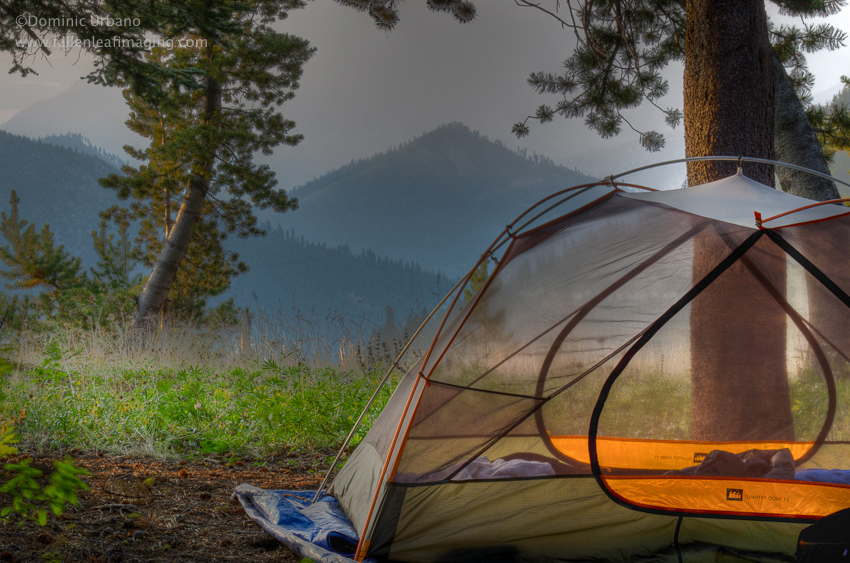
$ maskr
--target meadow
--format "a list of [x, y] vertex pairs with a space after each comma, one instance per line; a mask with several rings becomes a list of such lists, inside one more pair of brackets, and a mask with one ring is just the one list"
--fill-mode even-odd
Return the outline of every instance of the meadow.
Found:
[[[88, 330], [69, 327], [48, 332], [18, 332], [3, 344], [0, 389], [0, 420], [10, 424], [23, 449], [68, 451], [72, 449], [139, 456], [195, 458], [219, 454], [232, 458], [269, 456], [281, 452], [326, 450], [339, 447], [390, 365], [390, 356], [400, 348], [398, 342], [356, 341], [340, 337], [333, 341], [323, 332], [323, 340], [304, 329], [270, 330], [255, 323], [253, 329], [243, 326], [208, 328], [175, 323], [137, 334], [127, 334], [121, 326]], [[398, 372], [382, 390], [368, 416], [351, 443], [356, 446], [391, 395]]]
[[[201, 459], [213, 455], [234, 459], [242, 457], [260, 458], [287, 452], [328, 452], [340, 446], [404, 343], [378, 341], [352, 329], [330, 331], [326, 320], [301, 318], [286, 327], [277, 320], [214, 327], [172, 323], [130, 335], [118, 324], [86, 329], [68, 327], [46, 331], [21, 331], [7, 337], [0, 354], [0, 420], [13, 430], [23, 449], [68, 451], [73, 449], [159, 458]], [[627, 377], [615, 386], [603, 417], [604, 434], [646, 438], [689, 439], [692, 412], [689, 379], [646, 376], [636, 382]], [[563, 395], [547, 409], [551, 430], [561, 434], [584, 434], [604, 373], [591, 377]], [[823, 380], [806, 372], [790, 381], [794, 426], [800, 439], [813, 439], [823, 423], [827, 398]], [[839, 407], [829, 440], [850, 440], [850, 415], [843, 406], [850, 402], [850, 379], [841, 376], [837, 382]], [[396, 370], [353, 437], [349, 450], [357, 445], [386, 404], [401, 374]], [[411, 364], [421, 352], [413, 349], [403, 364]]]

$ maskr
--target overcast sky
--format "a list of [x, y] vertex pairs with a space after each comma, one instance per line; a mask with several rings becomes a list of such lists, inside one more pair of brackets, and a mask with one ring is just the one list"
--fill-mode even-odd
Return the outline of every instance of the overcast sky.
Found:
[[[369, 17], [329, 0], [312, 0], [306, 9], [294, 12], [278, 27], [307, 39], [319, 50], [306, 66], [303, 80], [294, 100], [283, 105], [282, 114], [295, 120], [305, 139], [298, 148], [280, 147], [268, 161], [278, 174], [281, 187], [290, 188], [352, 160], [376, 153], [450, 121], [459, 121], [513, 147], [522, 146], [589, 173], [607, 175], [627, 167], [683, 156], [682, 129], [672, 131], [663, 126], [661, 114], [643, 107], [629, 116], [638, 127], [658, 129], [666, 135], [668, 148], [660, 154], [645, 153], [637, 147], [637, 135], [627, 129], [617, 138], [605, 142], [586, 129], [581, 121], [556, 118], [555, 123], [533, 126], [531, 136], [521, 141], [510, 135], [510, 126], [530, 113], [543, 101], [555, 105], [552, 97], [536, 95], [525, 83], [530, 71], [558, 71], [574, 45], [572, 34], [538, 11], [519, 7], [511, 0], [478, 0], [478, 16], [471, 24], [459, 25], [449, 16], [428, 11], [423, 0], [407, 0], [401, 7], [401, 21], [392, 33], [378, 31]], [[77, 94], [71, 107], [63, 107], [64, 119], [42, 117], [46, 112], [21, 113], [13, 132], [39, 135], [52, 128], [58, 133], [77, 130], [110, 150], [134, 137], [122, 126], [127, 114], [119, 90], [81, 85], [79, 78], [91, 70], [88, 61], [59, 55], [35, 63], [40, 75], [24, 78], [0, 73], [0, 124], [27, 107], [75, 87]], [[839, 51], [809, 56], [810, 68], [816, 74], [815, 96], [826, 100], [837, 91], [840, 74], [848, 74], [848, 47]], [[672, 93], [660, 105], [681, 107], [682, 66], [673, 64], [667, 71]], [[850, 9], [831, 19], [839, 27], [850, 32]], [[4, 55], [0, 61], [8, 69], [10, 59]], [[80, 103], [80, 91], [87, 103]]]

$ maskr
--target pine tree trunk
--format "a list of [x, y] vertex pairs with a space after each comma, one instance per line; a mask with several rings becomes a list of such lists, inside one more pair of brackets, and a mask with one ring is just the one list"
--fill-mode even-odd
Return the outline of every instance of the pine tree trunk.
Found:
[[[687, 156], [745, 156], [773, 158], [773, 59], [767, 33], [767, 23], [763, 0], [687, 0], [686, 59], [684, 82], [684, 119]], [[717, 180], [735, 173], [735, 162], [706, 162], [688, 164], [688, 185], [693, 186]], [[772, 166], [744, 164], [744, 174], [769, 186], [774, 186]]]
[[[831, 174], [816, 136], [805, 113], [803, 106], [796, 94], [793, 85], [784, 68], [775, 55], [773, 59], [775, 87], [775, 124], [774, 143], [776, 160], [805, 167], [829, 175]], [[783, 192], [818, 201], [822, 201], [840, 198], [839, 192], [833, 182], [804, 172], [778, 166], [776, 172]]]
[[[786, 361], [786, 317], [773, 298], [760, 289], [740, 260], [695, 300], [691, 307], [691, 361], [694, 415], [694, 438], [700, 440], [793, 439]], [[688, 157], [725, 155], [773, 158], [774, 110], [774, 72], [763, 0], [687, 0], [686, 65], [684, 85], [686, 153]], [[708, 162], [688, 165], [688, 183], [692, 186], [714, 181], [735, 173], [736, 163]], [[773, 260], [759, 261], [760, 272], [781, 294], [785, 293], [785, 260], [778, 252]], [[717, 263], [707, 242], [696, 241], [694, 249], [693, 277], [696, 283]], [[773, 166], [744, 164], [744, 175], [773, 187]]]
[[[204, 174], [194, 173], [189, 182], [176, 218], [150, 275], [138, 299], [135, 320], [136, 324], [140, 324], [152, 318], [163, 310], [170, 290], [177, 276], [180, 265], [185, 257], [190, 243], [195, 226], [201, 217], [213, 170], [215, 155], [215, 147], [209, 147], [198, 167], [203, 170]], [[208, 76], [206, 81], [207, 93], [203, 119], [204, 123], [212, 123], [221, 106], [221, 88], [218, 82]]]

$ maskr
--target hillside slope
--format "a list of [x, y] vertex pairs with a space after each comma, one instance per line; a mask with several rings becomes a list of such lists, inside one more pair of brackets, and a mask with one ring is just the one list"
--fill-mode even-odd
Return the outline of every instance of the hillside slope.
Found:
[[294, 228], [309, 239], [332, 244], [346, 244], [356, 251], [366, 247], [396, 259], [414, 260], [426, 267], [457, 275], [465, 271], [502, 229], [528, 206], [555, 191], [592, 180], [578, 172], [555, 165], [544, 157], [518, 154], [500, 143], [491, 141], [459, 123], [452, 122], [407, 143], [366, 159], [339, 168], [292, 191], [299, 200], [299, 210], [283, 215], [264, 215], [266, 219]]
[[419, 264], [388, 259], [371, 251], [352, 252], [348, 246], [334, 247], [313, 243], [291, 231], [278, 228], [269, 229], [267, 237], [234, 240], [229, 244], [251, 268], [249, 272], [236, 278], [226, 296], [235, 296], [237, 303], [255, 310], [261, 309], [270, 315], [283, 314], [291, 317], [294, 309], [306, 313], [313, 310], [322, 318], [329, 312], [356, 318], [366, 318], [375, 324], [383, 321], [388, 305], [404, 318], [425, 308], [430, 310], [455, 283], [436, 272], [424, 270]]
[[[314, 310], [323, 315], [330, 311], [366, 318], [377, 324], [384, 319], [388, 305], [407, 316], [413, 308], [417, 313], [436, 304], [451, 285], [445, 277], [411, 262], [392, 260], [370, 251], [353, 253], [348, 247], [329, 247], [269, 226], [269, 234], [266, 238], [228, 239], [227, 247], [238, 252], [250, 269], [249, 273], [236, 278], [230, 291], [223, 297], [235, 296], [240, 306], [264, 309], [270, 313]], [[72, 255], [83, 257], [85, 267], [93, 266], [96, 261], [91, 234], [99, 225], [99, 212], [119, 202], [114, 192], [99, 186], [97, 179], [118, 171], [102, 160], [104, 152], [86, 143], [76, 149], [57, 146], [51, 143], [82, 141], [74, 134], [39, 142], [0, 131], [0, 211], [9, 212], [10, 191], [14, 189], [20, 199], [18, 217], [34, 223], [39, 230], [46, 222], [54, 232], [56, 244], [63, 244]]]
[[83, 256], [88, 263], [93, 264], [94, 256], [91, 234], [99, 225], [99, 212], [119, 202], [114, 191], [101, 187], [96, 180], [119, 171], [96, 156], [80, 153], [71, 149], [37, 141], [0, 131], [0, 210], [8, 212], [11, 191], [15, 190], [20, 199], [18, 216], [36, 224], [40, 230], [42, 224], [48, 223], [54, 232], [56, 244], [64, 244], [72, 254]]

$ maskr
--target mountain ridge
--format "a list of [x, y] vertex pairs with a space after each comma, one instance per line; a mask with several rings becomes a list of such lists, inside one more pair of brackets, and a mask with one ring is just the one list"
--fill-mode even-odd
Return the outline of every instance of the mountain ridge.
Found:
[[[323, 314], [330, 310], [347, 312], [375, 323], [385, 319], [387, 305], [392, 305], [399, 311], [432, 306], [450, 286], [449, 281], [440, 273], [422, 268], [419, 264], [393, 260], [372, 251], [355, 253], [344, 246], [332, 247], [308, 240], [291, 230], [287, 232], [267, 226], [268, 236], [264, 238], [254, 237], [244, 240], [233, 237], [226, 241], [227, 249], [237, 251], [250, 267], [248, 272], [235, 278], [229, 291], [210, 303], [232, 296], [238, 297], [237, 305], [261, 308], [268, 312], [319, 311]], [[120, 203], [114, 191], [101, 187], [96, 180], [119, 171], [101, 159], [104, 152], [90, 146], [77, 146], [83, 137], [72, 134], [58, 140], [70, 144], [72, 148], [59, 146], [51, 139], [35, 140], [0, 130], [0, 210], [9, 213], [11, 191], [15, 190], [19, 200], [19, 219], [33, 223], [38, 231], [46, 223], [54, 233], [54, 244], [63, 246], [71, 255], [82, 257], [85, 269], [96, 265], [97, 257], [93, 247], [91, 234], [100, 224], [99, 212]], [[0, 245], [7, 243], [0, 237]]]
[[19, 199], [19, 217], [35, 224], [38, 229], [47, 222], [55, 235], [56, 244], [63, 244], [66, 250], [93, 264], [96, 258], [92, 245], [91, 232], [97, 229], [100, 223], [99, 212], [119, 202], [115, 192], [100, 186], [96, 180], [112, 173], [119, 173], [117, 169], [96, 156], [77, 152], [72, 149], [0, 131], [0, 169], [3, 173], [0, 177], [0, 210], [8, 213], [10, 209], [10, 193], [14, 189]]
[[331, 244], [347, 244], [354, 249], [369, 248], [396, 259], [415, 260], [424, 266], [455, 276], [463, 274], [503, 227], [529, 206], [555, 191], [594, 180], [574, 170], [558, 165], [545, 157], [514, 152], [498, 141], [493, 141], [460, 123], [453, 121], [387, 151], [342, 166], [293, 190], [290, 195], [299, 199], [299, 210], [277, 217], [266, 213], [263, 218], [295, 230], [311, 239]]

